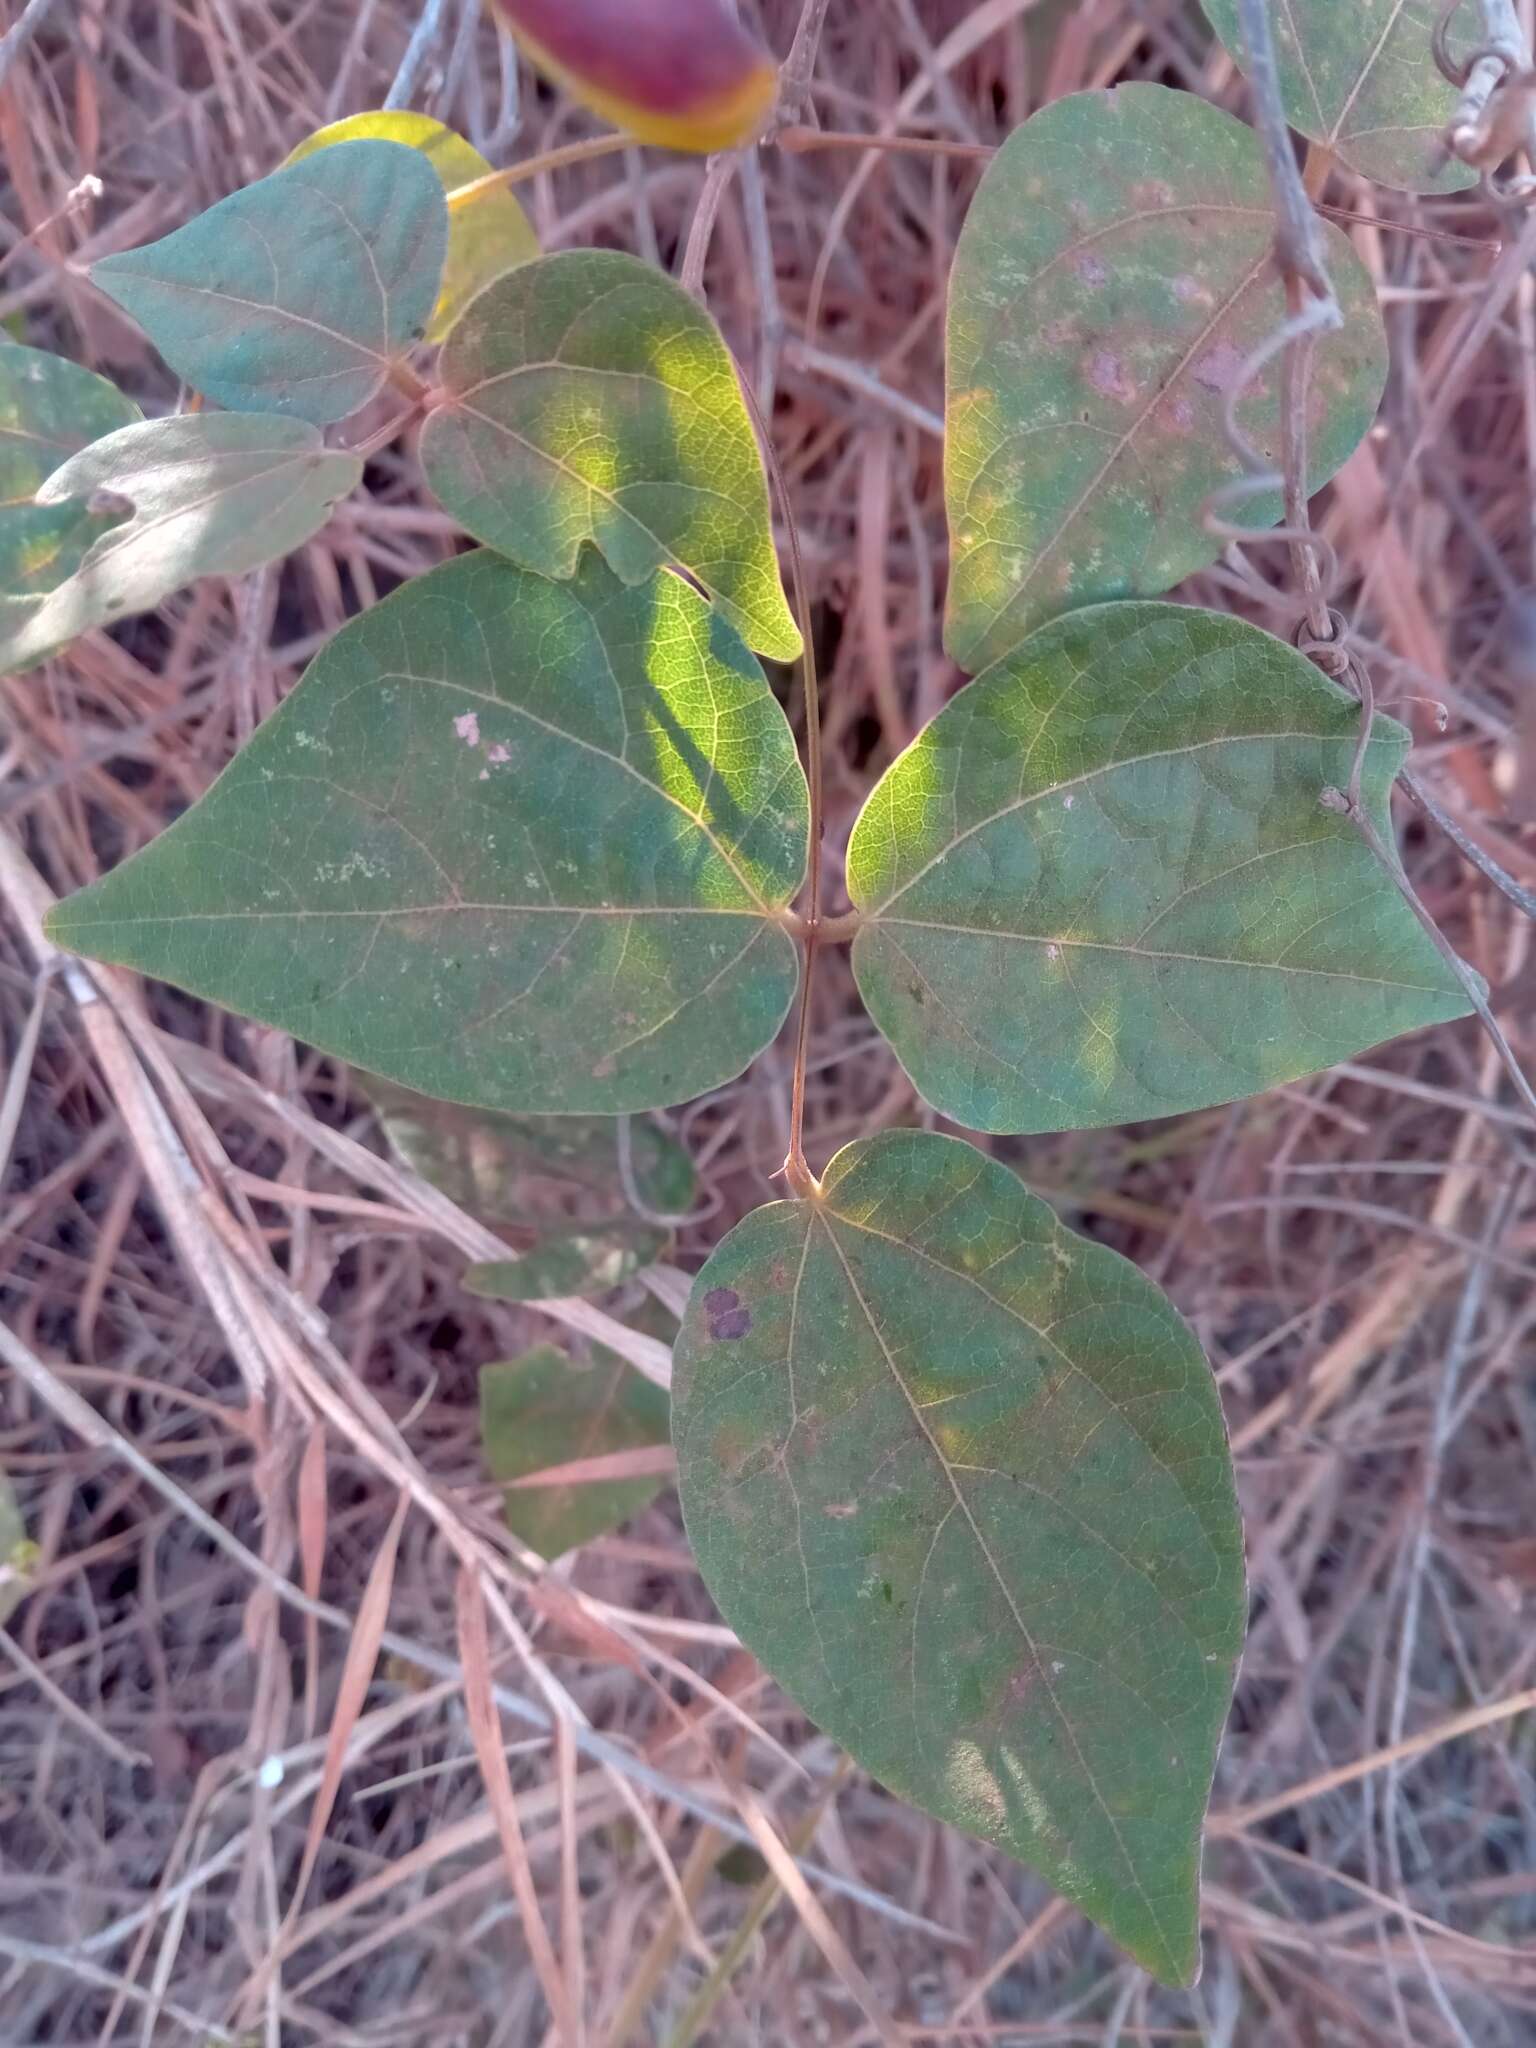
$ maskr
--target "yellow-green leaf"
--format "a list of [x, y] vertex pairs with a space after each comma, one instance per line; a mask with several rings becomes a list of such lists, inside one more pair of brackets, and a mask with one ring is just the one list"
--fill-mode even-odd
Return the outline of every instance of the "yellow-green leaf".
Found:
[[777, 660], [793, 660], [801, 643], [778, 576], [764, 471], [734, 365], [710, 316], [675, 283], [635, 258], [614, 252], [573, 251], [542, 258], [504, 276], [478, 297], [448, 339], [440, 360], [442, 398], [423, 426], [421, 455], [428, 481], [447, 510], [477, 538], [543, 576], [570, 577], [583, 541], [594, 541], [623, 582], [638, 584], [663, 565], [677, 566], [697, 581], [750, 646]]
[[[506, 188], [489, 188], [461, 207], [450, 208], [447, 247], [439, 293], [424, 338], [433, 343], [443, 340], [472, 298], [497, 276], [540, 255], [538, 237], [516, 197]], [[493, 167], [474, 147], [446, 125], [424, 114], [402, 109], [363, 112], [327, 125], [299, 144], [286, 161], [296, 163], [340, 142], [362, 139], [388, 140], [420, 151], [428, 160], [449, 197], [487, 176]]]

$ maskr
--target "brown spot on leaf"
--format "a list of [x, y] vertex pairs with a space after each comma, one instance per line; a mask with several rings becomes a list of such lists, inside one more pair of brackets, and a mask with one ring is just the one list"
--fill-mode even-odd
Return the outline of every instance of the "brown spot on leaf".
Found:
[[759, 1447], [756, 1438], [739, 1423], [724, 1425], [715, 1435], [711, 1444], [711, 1453], [718, 1466], [733, 1478], [738, 1477]]
[[733, 1288], [714, 1288], [706, 1294], [703, 1304], [709, 1327], [709, 1335], [714, 1342], [738, 1339], [746, 1335], [753, 1325], [750, 1310], [741, 1305], [739, 1295]]
[[1242, 365], [1243, 358], [1233, 343], [1224, 339], [1215, 344], [1195, 362], [1192, 372], [1195, 381], [1207, 389], [1224, 394], [1230, 389]]
[[1100, 348], [1092, 353], [1088, 366], [1088, 381], [1101, 393], [1120, 402], [1129, 402], [1136, 397], [1136, 388], [1129, 376], [1120, 357], [1111, 350]]
[[616, 1059], [611, 1055], [605, 1055], [591, 1070], [592, 1079], [603, 1080], [611, 1077], [616, 1069]]
[[1076, 258], [1073, 267], [1079, 279], [1090, 286], [1097, 287], [1105, 282], [1108, 274], [1106, 267], [1101, 258], [1091, 251], [1081, 251]]
[[1182, 304], [1210, 305], [1214, 302], [1210, 290], [1191, 274], [1180, 274], [1173, 279], [1172, 288], [1175, 296]]

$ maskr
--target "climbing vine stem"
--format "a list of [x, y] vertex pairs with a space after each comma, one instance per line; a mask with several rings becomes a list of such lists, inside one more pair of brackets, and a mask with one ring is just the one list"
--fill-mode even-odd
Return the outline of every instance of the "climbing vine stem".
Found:
[[806, 1082], [816, 956], [820, 943], [828, 935], [823, 922], [822, 842], [824, 829], [823, 762], [819, 684], [804, 557], [787, 482], [773, 445], [769, 425], [745, 375], [739, 378], [741, 388], [756, 422], [762, 453], [784, 521], [790, 557], [794, 609], [802, 640], [801, 674], [805, 713], [805, 762], [809, 794], [807, 914], [797, 927], [804, 959], [792, 1073], [789, 1147], [782, 1171], [793, 1193], [813, 1197], [820, 1188], [806, 1161], [803, 1143]]

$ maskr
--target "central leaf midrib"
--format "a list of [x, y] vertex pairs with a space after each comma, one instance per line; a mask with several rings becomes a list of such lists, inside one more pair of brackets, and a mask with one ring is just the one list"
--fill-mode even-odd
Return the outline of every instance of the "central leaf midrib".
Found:
[[[195, 297], [225, 302], [263, 316], [277, 323], [285, 323], [306, 329], [356, 354], [364, 365], [377, 368], [387, 365], [388, 354], [317, 320], [281, 305], [249, 299], [222, 287], [197, 285], [156, 273], [122, 266], [110, 274], [161, 290], [183, 291]], [[357, 374], [357, 367], [344, 367], [291, 381], [315, 383]]]
[[1303, 966], [1279, 960], [1247, 960], [1225, 955], [1187, 953], [1150, 948], [1128, 943], [1049, 934], [1037, 934], [909, 917], [883, 917], [866, 929], [878, 931], [882, 926], [922, 931], [932, 931], [985, 940], [1123, 954], [1149, 962], [1168, 962], [1345, 982], [1419, 995], [1449, 995], [1450, 988], [1392, 980], [1345, 970]]
[[[1016, 1322], [1058, 1357], [1067, 1370], [1090, 1386], [1119, 1417], [1153, 1463], [1162, 1471], [1187, 1503], [1188, 1495], [1181, 1480], [1120, 1406], [1046, 1330], [1028, 1320], [1017, 1309], [983, 1285], [979, 1278], [956, 1268], [926, 1252], [909, 1239], [898, 1238], [840, 1212], [837, 1219], [851, 1229], [893, 1245], [906, 1254], [966, 1284], [1009, 1319]], [[1201, 1524], [1201, 1532], [1218, 1567], [1222, 1561]]]
[[[774, 923], [750, 906], [735, 908], [703, 906], [588, 907], [550, 903], [541, 905], [457, 900], [372, 908], [293, 908], [273, 910], [200, 911], [153, 915], [132, 919], [135, 927], [195, 923], [365, 918], [377, 921], [429, 915], [442, 916], [459, 913], [562, 916], [577, 921], [593, 918], [678, 917], [721, 917], [761, 926]], [[99, 925], [110, 928], [122, 923], [121, 917], [68, 923], [69, 931], [86, 932]], [[60, 916], [53, 920], [55, 927], [64, 930], [66, 921]]]
[[[1006, 1603], [1055, 1715], [1076, 1757], [1085, 1781], [1114, 1838], [1131, 1883], [1170, 1957], [1175, 1951], [1124, 1838], [1119, 1823], [1100, 1790], [1071, 1721], [1057, 1695], [1047, 1659], [1040, 1652], [965, 1495], [895, 1363], [882, 1332], [860, 1288], [826, 1211], [817, 1211], [857, 1306], [880, 1350], [892, 1380], [902, 1396], [947, 1483], [977, 1547]], [[854, 1229], [868, 1228], [840, 1215]], [[906, 1250], [914, 1249], [903, 1241], [890, 1239]]]
[[[1004, 820], [1053, 797], [1087, 787], [1095, 781], [1157, 760], [1172, 760], [1218, 747], [1279, 743], [1288, 741], [1339, 742], [1346, 735], [1290, 730], [1227, 733], [1108, 760], [1045, 787], [1025, 793], [960, 831], [877, 905], [859, 904], [855, 880], [849, 893], [870, 920], [884, 919], [889, 909], [967, 841]], [[1370, 744], [1385, 746], [1392, 744], [1386, 735], [1377, 734]], [[1030, 748], [1039, 740], [1040, 728], [1029, 739]], [[980, 688], [988, 679], [985, 675], [969, 687]], [[958, 750], [963, 757], [970, 740], [965, 739]], [[964, 703], [964, 693], [955, 702]]]

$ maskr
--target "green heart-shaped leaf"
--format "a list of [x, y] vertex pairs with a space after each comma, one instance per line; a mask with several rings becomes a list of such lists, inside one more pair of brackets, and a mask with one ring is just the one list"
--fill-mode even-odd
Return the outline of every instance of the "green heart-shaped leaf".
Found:
[[99, 260], [90, 278], [141, 325], [171, 368], [196, 389], [230, 410], [278, 413], [324, 425], [354, 413], [378, 393], [393, 367], [423, 337], [440, 287], [448, 238], [447, 202], [436, 171], [421, 151], [387, 140], [340, 142], [231, 195], [160, 242]]
[[1244, 1627], [1243, 1545], [1219, 1399], [1196, 1342], [1162, 1294], [1115, 1252], [1075, 1237], [1004, 1167], [955, 1139], [893, 1131], [839, 1153], [816, 1200], [760, 1208], [729, 1234], [699, 1276], [674, 1353], [673, 1430], [687, 1533], [725, 1619], [816, 1722], [891, 1790], [1033, 1865], [1158, 1976], [1182, 1984], [1196, 1968], [1200, 1832]]
[[[1333, 149], [1345, 166], [1383, 185], [1414, 192], [1448, 192], [1475, 182], [1476, 173], [1449, 155], [1442, 138], [1457, 104], [1458, 89], [1441, 75], [1433, 55], [1431, 37], [1444, 0], [1282, 0], [1270, 10], [1282, 99], [1288, 121], [1309, 138]], [[1248, 63], [1238, 0], [1202, 0], [1203, 9], [1239, 67]], [[1470, 37], [1457, 38], [1463, 50]]]
[[[1160, 592], [1217, 557], [1222, 544], [1201, 522], [1211, 492], [1244, 474], [1222, 426], [1227, 396], [1249, 356], [1285, 319], [1285, 297], [1273, 256], [1275, 224], [1262, 148], [1253, 130], [1186, 92], [1137, 83], [1052, 102], [1015, 130], [989, 167], [958, 242], [949, 293], [946, 491], [953, 555], [945, 645], [973, 673], [998, 658], [1045, 618], [1076, 604]], [[1332, 476], [1370, 427], [1384, 385], [1387, 347], [1370, 277], [1341, 233], [1322, 227], [1345, 326], [1319, 343], [1311, 385], [1310, 472], [1314, 488]], [[1272, 454], [1278, 442], [1278, 381], [1271, 366], [1238, 404], [1237, 419], [1252, 443]], [[1248, 499], [1223, 515], [1259, 529], [1280, 515], [1279, 495]]]
[[662, 1256], [671, 1240], [664, 1228], [635, 1219], [550, 1233], [515, 1258], [471, 1264], [464, 1277], [465, 1289], [474, 1296], [511, 1302], [590, 1297], [606, 1293]]
[[153, 608], [171, 593], [203, 574], [237, 575], [290, 552], [323, 526], [335, 502], [355, 486], [363, 471], [359, 457], [326, 450], [316, 429], [298, 420], [235, 414], [195, 414], [130, 425], [89, 444], [54, 471], [37, 493], [37, 506], [61, 508], [59, 547], [77, 551], [77, 566], [44, 595], [0, 597], [0, 672], [31, 666], [89, 629]]
[[[1294, 650], [1245, 622], [1190, 608], [1146, 603], [1094, 607], [1054, 620], [958, 695], [880, 780], [854, 829], [847, 860], [850, 895], [866, 916], [852, 955], [860, 992], [926, 1100], [970, 1129], [1037, 1133], [1157, 1117], [1235, 1099], [1324, 1067], [1396, 1034], [1467, 1013], [1466, 995], [1350, 822], [1320, 805], [1321, 791], [1347, 783], [1358, 729], [1358, 704]], [[1376, 826], [1390, 840], [1388, 789], [1410, 745], [1402, 726], [1376, 718], [1363, 789]]]
[[[490, 187], [461, 208], [450, 209], [446, 255], [439, 294], [424, 336], [429, 343], [442, 341], [476, 293], [501, 274], [540, 255], [540, 245], [530, 221], [510, 190]], [[376, 138], [417, 149], [427, 158], [448, 196], [488, 176], [493, 168], [468, 142], [444, 124], [424, 114], [402, 109], [362, 112], [322, 128], [297, 146], [286, 161], [293, 164], [344, 141]]]
[[31, 500], [44, 481], [71, 455], [89, 443], [141, 419], [140, 409], [109, 381], [60, 356], [23, 346], [0, 347], [0, 510]]
[[523, 1488], [512, 1484], [534, 1473], [629, 1450], [665, 1446], [670, 1431], [668, 1394], [600, 1346], [590, 1367], [579, 1366], [553, 1346], [541, 1345], [515, 1360], [490, 1364], [480, 1374], [481, 1433], [487, 1465], [493, 1477], [507, 1487], [504, 1499], [506, 1522], [516, 1536], [546, 1559], [554, 1559], [635, 1516], [654, 1499], [667, 1481], [660, 1475]]
[[205, 797], [144, 851], [51, 914], [59, 943], [168, 979], [424, 1093], [492, 1108], [611, 1113], [673, 1104], [733, 1078], [778, 1032], [798, 981], [798, 953], [781, 919], [805, 872], [808, 795], [787, 722], [750, 653], [695, 592], [670, 573], [631, 591], [589, 553], [573, 582], [555, 584], [479, 552], [433, 569], [345, 627]]
[[[516, 1223], [528, 1220], [534, 1190], [541, 1181], [579, 1190], [582, 1215], [612, 1214], [625, 1203], [620, 1119], [608, 1117], [534, 1116], [463, 1108], [363, 1077], [392, 1145], [413, 1170], [470, 1213], [491, 1222]], [[664, 1217], [682, 1216], [694, 1206], [697, 1179], [687, 1151], [648, 1119], [630, 1119], [627, 1137], [632, 1184], [643, 1207]]]
[[422, 461], [429, 483], [447, 510], [477, 538], [546, 577], [571, 576], [583, 541], [593, 541], [625, 583], [637, 584], [662, 565], [676, 565], [696, 580], [749, 645], [778, 661], [796, 659], [801, 643], [783, 594], [773, 545], [765, 477], [734, 365], [709, 315], [681, 288], [632, 256], [575, 250], [543, 258], [507, 275], [480, 294], [448, 339], [439, 364], [444, 396], [422, 429]]

